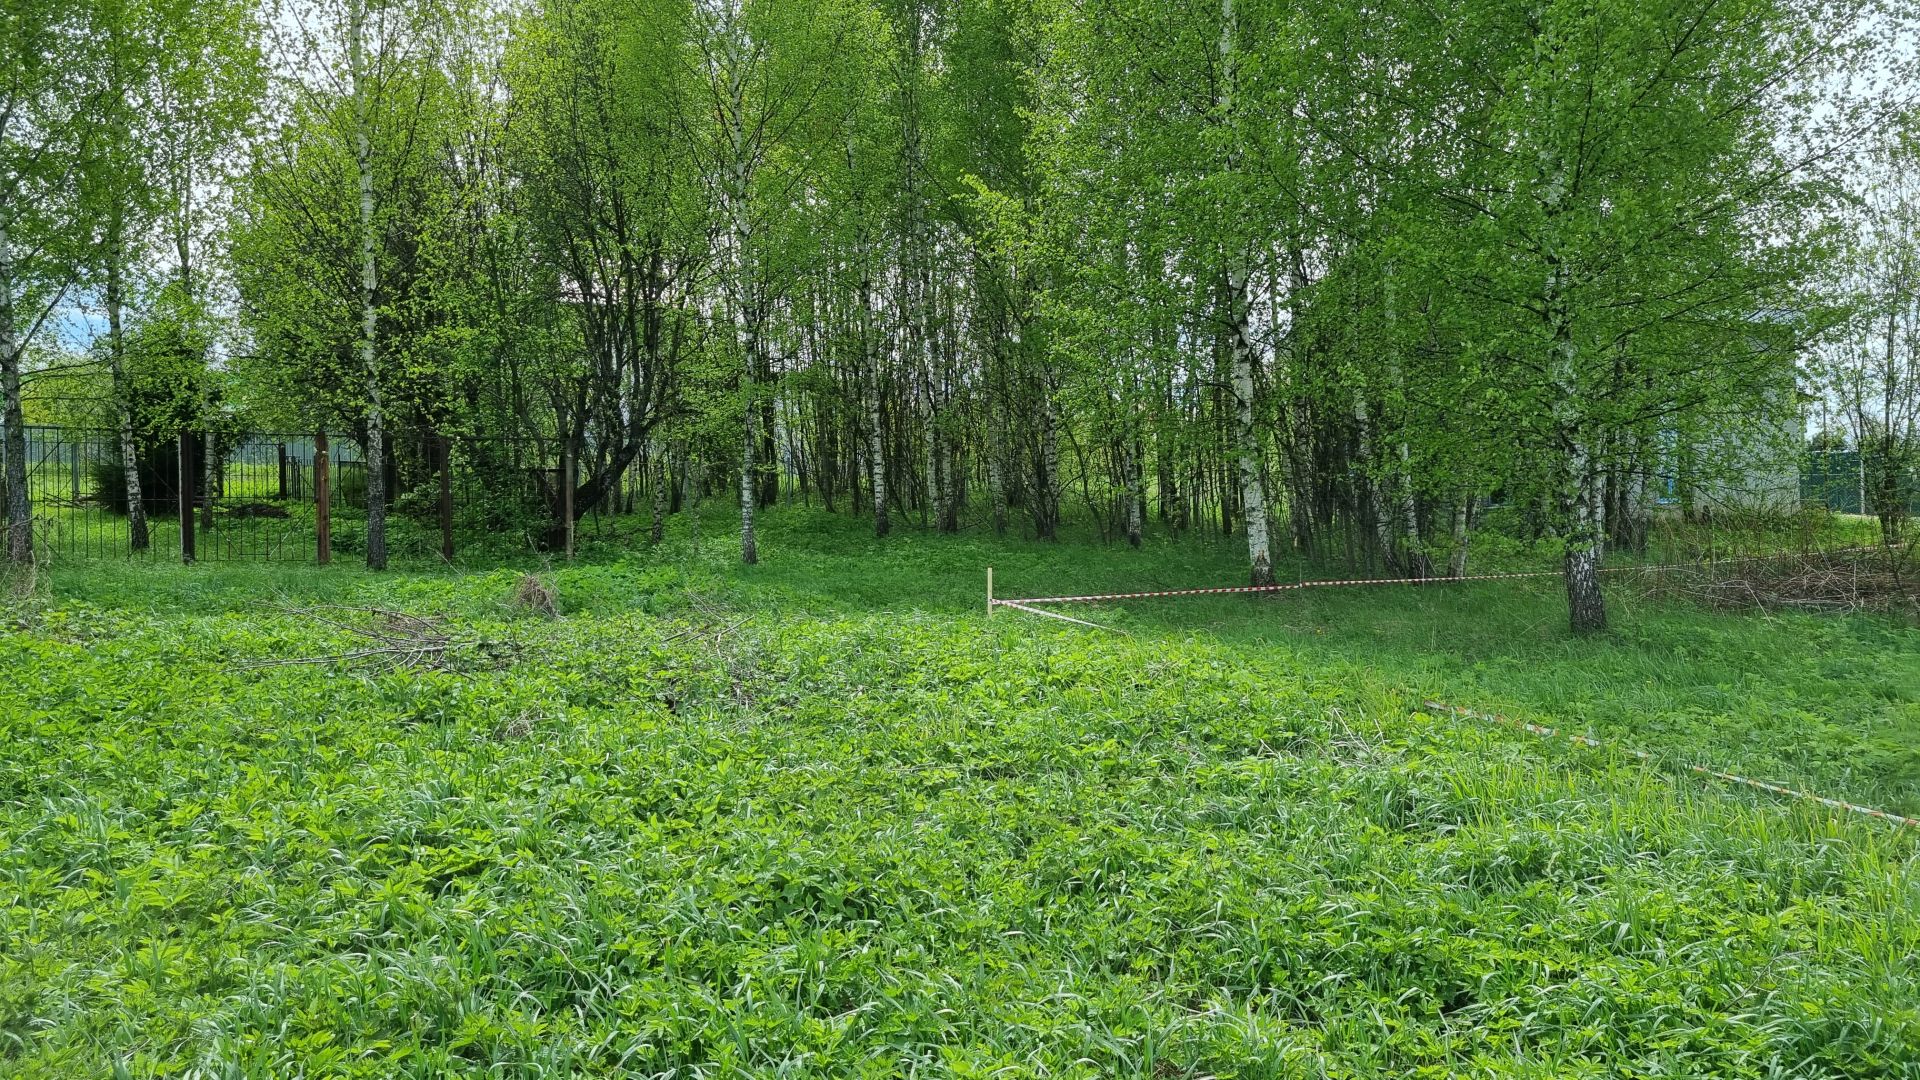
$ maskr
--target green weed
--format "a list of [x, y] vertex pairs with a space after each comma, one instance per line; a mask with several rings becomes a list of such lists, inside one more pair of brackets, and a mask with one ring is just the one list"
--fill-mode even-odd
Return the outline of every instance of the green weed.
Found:
[[[793, 510], [765, 517], [760, 567], [735, 567], [718, 519], [649, 551], [610, 535], [575, 563], [369, 574], [349, 568], [63, 565], [0, 631], [0, 1073], [24, 1076], [1448, 1076], [1920, 1076], [1920, 885], [1913, 836], [1873, 823], [1418, 709], [1424, 695], [1592, 728], [1683, 760], [1706, 757], [1914, 806], [1914, 632], [1882, 621], [1713, 615], [1626, 597], [1612, 636], [1569, 639], [1549, 585], [1438, 586], [1100, 606], [1088, 615], [1127, 628], [1127, 638], [984, 610], [983, 568], [995, 564], [1003, 596], [1233, 581], [1233, 550], [1156, 544], [1145, 551], [911, 535], [874, 543], [853, 524]], [[348, 654], [359, 639], [350, 610], [334, 625], [297, 613], [323, 605], [406, 610], [503, 646], [453, 662], [395, 670], [359, 661], [268, 668], [261, 661]], [[510, 601], [530, 569], [552, 581], [563, 619], [530, 618]]]

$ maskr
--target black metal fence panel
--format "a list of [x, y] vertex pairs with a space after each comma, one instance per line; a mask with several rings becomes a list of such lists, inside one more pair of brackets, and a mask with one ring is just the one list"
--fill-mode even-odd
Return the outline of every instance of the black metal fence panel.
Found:
[[[179, 551], [177, 512], [148, 516], [149, 543], [144, 550], [135, 552], [127, 507], [127, 485], [116, 435], [109, 432], [30, 426], [25, 429], [27, 488], [34, 513], [33, 524], [36, 547], [44, 552], [87, 557]], [[174, 504], [176, 491], [170, 481], [163, 490], [154, 486], [142, 493], [142, 504]], [[4, 461], [4, 445], [0, 443], [0, 461]]]
[[[315, 562], [322, 548], [321, 478], [327, 476], [326, 545], [332, 560], [357, 561], [365, 553], [370, 457], [362, 439], [354, 434], [190, 432], [136, 442], [137, 473], [130, 485], [116, 431], [31, 425], [24, 432], [36, 548], [49, 559], [114, 557], [236, 561]], [[478, 557], [564, 550], [569, 541], [568, 512], [573, 511], [579, 535], [643, 535], [646, 525], [622, 524], [624, 515], [650, 516], [658, 470], [644, 452], [621, 468], [611, 450], [585, 446], [572, 467], [559, 440], [475, 437], [402, 430], [390, 434], [384, 464], [390, 556], [400, 559], [452, 558], [457, 549]], [[139, 544], [131, 488], [137, 485], [147, 534]], [[677, 478], [668, 477], [668, 509], [678, 509]]]
[[[29, 425], [24, 433], [36, 549], [48, 557], [106, 557], [313, 562], [319, 551], [321, 439], [313, 433], [195, 433], [139, 444], [135, 457], [148, 542], [139, 545], [117, 432]], [[559, 444], [552, 440], [480, 438], [402, 431], [390, 436], [385, 464], [390, 555], [403, 559], [451, 557], [456, 548], [488, 555], [560, 550], [566, 542], [567, 467]], [[362, 440], [343, 434], [327, 441], [331, 549], [334, 559], [353, 560], [365, 552], [370, 460]], [[1853, 450], [1806, 453], [1800, 483], [1803, 504], [1861, 514], [1879, 474], [1875, 462]], [[574, 507], [585, 531], [620, 530], [623, 515], [649, 513], [655, 472], [644, 455], [610, 476], [599, 499]], [[1898, 495], [1912, 513], [1920, 513], [1920, 476], [1910, 470], [1898, 483]], [[581, 455], [578, 484], [607, 464], [589, 450]]]

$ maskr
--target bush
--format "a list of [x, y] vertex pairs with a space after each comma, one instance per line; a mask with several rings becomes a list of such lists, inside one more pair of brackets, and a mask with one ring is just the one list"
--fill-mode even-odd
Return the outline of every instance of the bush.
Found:
[[363, 509], [367, 507], [367, 496], [368, 476], [364, 463], [358, 462], [334, 463], [331, 478], [331, 502], [334, 507], [349, 507]]
[[[177, 512], [179, 455], [177, 443], [167, 441], [139, 449], [138, 469], [143, 503], [148, 517], [174, 516]], [[130, 509], [123, 465], [117, 454], [111, 460], [93, 462], [91, 469], [96, 499], [111, 513], [125, 517]]]

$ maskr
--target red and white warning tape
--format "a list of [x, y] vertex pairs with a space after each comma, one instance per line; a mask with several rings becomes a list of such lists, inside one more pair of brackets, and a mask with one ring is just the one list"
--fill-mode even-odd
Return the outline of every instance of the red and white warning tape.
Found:
[[[1802, 791], [1765, 781], [1753, 779], [1699, 765], [1685, 765], [1685, 769], [1690, 772], [1780, 795], [1812, 801], [1832, 808], [1845, 810], [1880, 819], [1900, 826], [1920, 828], [1920, 820], [1865, 806]], [[1426, 708], [1510, 726], [1544, 737], [1563, 738], [1581, 745], [1596, 748], [1607, 745], [1592, 737], [1502, 716], [1430, 700], [1423, 702]], [[1656, 765], [1661, 763], [1653, 754], [1633, 748], [1615, 745], [1615, 749], [1636, 759]]]
[[1028, 606], [1024, 603], [1005, 600], [996, 600], [992, 602], [997, 606], [1002, 606], [1057, 620], [1097, 629], [1106, 630], [1128, 636], [1124, 630], [1095, 623]]
[[[1267, 593], [1321, 587], [1379, 585], [1420, 585], [1560, 576], [1560, 571], [1541, 571], [1449, 577], [1317, 580], [1261, 586], [1223, 587], [1108, 594], [1024, 598], [1016, 600], [994, 600], [997, 605], [1007, 606], [1026, 604], [1090, 602], [1167, 597]], [[1655, 568], [1622, 567], [1605, 569], [1600, 572], [1613, 572], [1630, 569], [1661, 569]]]
[[[1190, 596], [1270, 593], [1310, 588], [1331, 587], [1403, 585], [1434, 585], [1521, 579], [1562, 577], [1561, 570], [1468, 575], [1452, 577], [1340, 579], [1316, 580], [1261, 586], [1226, 587], [1006, 599], [990, 599], [990, 605], [1016, 607], [1024, 605], [1073, 603]], [[1644, 566], [1625, 566], [1601, 568], [1598, 573], [1661, 572], [1696, 568], [1700, 563]], [[1804, 557], [1796, 552], [1778, 555], [1736, 559], [1728, 561], [1755, 561], [1770, 559]], [[1838, 554], [1865, 549], [1853, 548], [1825, 553]]]

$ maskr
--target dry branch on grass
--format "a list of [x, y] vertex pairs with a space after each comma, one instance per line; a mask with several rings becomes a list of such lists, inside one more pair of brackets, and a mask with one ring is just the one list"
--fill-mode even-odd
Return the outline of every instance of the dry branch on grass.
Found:
[[512, 602], [516, 607], [556, 619], [560, 617], [557, 587], [547, 584], [534, 574], [526, 574], [521, 577], [517, 583]]
[[[379, 670], [414, 669], [452, 670], [461, 659], [499, 660], [511, 654], [511, 644], [489, 638], [458, 636], [448, 630], [445, 617], [416, 615], [384, 608], [326, 605], [317, 607], [279, 609], [282, 613], [297, 616], [369, 640], [368, 647], [308, 656], [262, 660], [242, 665], [247, 668], [317, 665], [371, 661]], [[349, 615], [362, 617], [360, 621], [349, 621]]]

